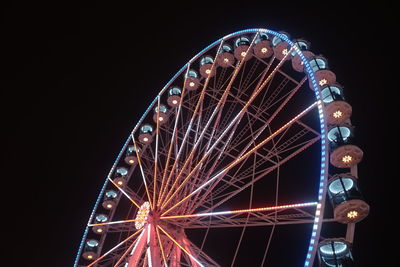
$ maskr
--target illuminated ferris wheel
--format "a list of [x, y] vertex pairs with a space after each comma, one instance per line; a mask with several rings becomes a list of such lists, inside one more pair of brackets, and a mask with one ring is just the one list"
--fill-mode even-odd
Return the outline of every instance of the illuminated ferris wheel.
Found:
[[[301, 255], [302, 266], [344, 266], [353, 261], [351, 250], [356, 223], [368, 215], [369, 207], [362, 197], [358, 183], [357, 165], [362, 159], [363, 151], [352, 143], [353, 129], [350, 119], [352, 108], [344, 99], [342, 88], [336, 81], [336, 75], [329, 69], [327, 59], [309, 52], [309, 43], [303, 39], [290, 40], [287, 33], [261, 29], [249, 29], [230, 34], [212, 43], [195, 56], [178, 71], [154, 99], [132, 131], [108, 174], [87, 224], [74, 266], [288, 266], [284, 259]], [[333, 236], [328, 233], [321, 235], [321, 229], [332, 222], [344, 225], [343, 232]], [[273, 255], [284, 246], [286, 258], [277, 260]], [[261, 236], [265, 239], [264, 245], [256, 247], [252, 241]], [[296, 240], [290, 240], [291, 232], [296, 231]], [[297, 249], [290, 249], [293, 242]]]

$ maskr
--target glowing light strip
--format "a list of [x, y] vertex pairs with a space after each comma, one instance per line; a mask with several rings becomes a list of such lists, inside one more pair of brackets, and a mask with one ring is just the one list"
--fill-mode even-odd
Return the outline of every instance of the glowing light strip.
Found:
[[133, 134], [131, 135], [132, 139], [135, 149], [136, 154], [138, 161], [139, 166], [141, 171], [142, 177], [145, 187], [149, 203], [153, 210], [155, 208], [152, 205], [152, 203], [150, 195], [147, 184], [143, 169], [141, 162], [141, 160], [138, 151], [137, 145], [134, 137]]
[[111, 249], [100, 257], [98, 258], [87, 266], [88, 267], [92, 266], [98, 262], [98, 261], [102, 259], [113, 251], [120, 246], [139, 233], [142, 231], [140, 230], [137, 231], [133, 234], [128, 237], [118, 244]]
[[244, 159], [246, 158], [252, 153], [268, 142], [274, 137], [296, 121], [317, 105], [317, 102], [315, 102], [312, 104], [293, 118], [282, 126], [277, 130], [250, 150], [242, 156], [237, 159], [225, 168], [215, 175], [184, 198], [175, 204], [170, 208], [166, 211], [161, 214], [161, 216], [165, 215], [186, 200], [216, 179], [220, 176], [224, 174], [239, 163]]
[[129, 199], [136, 207], [140, 208], [139, 204], [134, 201], [123, 189], [116, 184], [113, 180], [108, 177], [107, 179], [113, 183], [113, 185], [114, 185]]
[[204, 265], [202, 264], [191, 254], [182, 246], [160, 226], [158, 224], [157, 228], [158, 228], [169, 238], [183, 251], [192, 259], [198, 264], [202, 267], [204, 267]]
[[317, 202], [309, 202], [305, 203], [291, 204], [286, 205], [274, 206], [258, 208], [249, 209], [245, 209], [229, 211], [211, 212], [205, 213], [201, 213], [186, 215], [165, 216], [161, 216], [160, 219], [165, 219], [186, 218], [195, 217], [210, 216], [225, 215], [230, 214], [245, 213], [256, 212], [267, 211], [283, 209], [296, 208], [304, 207], [315, 206], [319, 203]]
[[156, 143], [154, 165], [154, 174], [153, 195], [153, 202], [155, 206], [156, 204], [156, 194], [157, 176], [157, 172], [158, 154], [159, 128], [159, 120], [160, 116], [159, 116], [161, 112], [160, 107], [160, 94], [158, 97], [157, 106], [156, 125]]
[[159, 244], [162, 256], [162, 257], [164, 264], [165, 267], [169, 267], [167, 265], [167, 263], [165, 256], [164, 251], [162, 244], [161, 239], [159, 232], [159, 229], [157, 228], [155, 228], [158, 242]]
[[92, 224], [88, 224], [89, 227], [98, 226], [112, 225], [117, 224], [126, 223], [135, 222], [139, 220], [137, 219], [132, 219], [130, 220], [124, 220], [108, 222]]

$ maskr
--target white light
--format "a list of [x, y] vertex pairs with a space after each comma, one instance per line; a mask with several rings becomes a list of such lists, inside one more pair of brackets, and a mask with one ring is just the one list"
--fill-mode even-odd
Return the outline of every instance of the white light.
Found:
[[172, 102], [175, 106], [178, 102], [177, 100], [172, 100]]
[[230, 62], [229, 61], [229, 59], [228, 58], [224, 58], [223, 62], [224, 61], [226, 63]]
[[163, 121], [163, 117], [159, 117], [159, 121]]
[[146, 137], [144, 137], [143, 140], [145, 142], [149, 141], [150, 140]]
[[[195, 85], [195, 83], [194, 82], [190, 82], [189, 85], [190, 87], [194, 87]], [[208, 68], [205, 72], [208, 74], [211, 72]]]
[[243, 57], [247, 56], [246, 55], [246, 52], [244, 50], [243, 53], [242, 51], [240, 55]]
[[261, 50], [261, 51], [263, 54], [267, 53], [268, 49], [265, 47], [264, 46]]
[[211, 72], [211, 70], [210, 69], [206, 69], [205, 72], [206, 74], [210, 74]]

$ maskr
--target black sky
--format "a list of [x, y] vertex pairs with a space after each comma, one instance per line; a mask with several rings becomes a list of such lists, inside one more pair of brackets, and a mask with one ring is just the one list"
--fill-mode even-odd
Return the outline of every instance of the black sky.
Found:
[[[382, 29], [391, 20], [382, 8], [365, 4], [354, 9], [344, 5], [318, 6], [282, 3], [270, 4], [263, 0], [263, 4], [246, 2], [239, 4], [232, 3], [216, 6], [199, 2], [195, 5], [157, 6], [156, 1], [144, 7], [110, 6], [105, 5], [87, 8], [79, 6], [40, 6], [4, 9], [2, 13], [3, 72], [1, 93], [6, 153], [6, 168], [12, 172], [2, 179], [14, 181], [6, 186], [13, 193], [6, 198], [13, 208], [6, 216], [10, 221], [12, 252], [11, 263], [4, 266], [72, 266], [84, 227], [104, 180], [127, 136], [150, 102], [167, 81], [194, 55], [208, 44], [229, 33], [242, 29], [258, 27], [287, 32], [294, 38], [304, 37], [312, 43], [311, 50], [328, 58], [330, 66], [345, 89], [346, 99], [353, 107], [352, 121], [356, 128], [356, 141], [365, 152], [365, 159], [359, 166], [359, 174], [364, 195], [371, 207], [371, 215], [357, 226], [354, 252], [358, 266], [377, 266], [383, 254], [377, 254], [384, 231], [387, 194], [385, 186], [384, 143], [386, 136], [387, 109], [382, 78], [388, 76], [383, 68], [385, 53], [382, 44]], [[24, 256], [20, 257], [21, 245]]]

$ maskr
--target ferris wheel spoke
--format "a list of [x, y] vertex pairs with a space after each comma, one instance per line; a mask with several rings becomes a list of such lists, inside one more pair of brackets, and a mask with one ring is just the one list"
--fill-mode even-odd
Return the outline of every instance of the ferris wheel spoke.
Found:
[[153, 210], [154, 208], [153, 204], [152, 206], [152, 201], [150, 195], [147, 183], [145, 173], [144, 175], [143, 165], [142, 167], [141, 157], [139, 156], [137, 144], [133, 135], [132, 133], [131, 137], [135, 148], [136, 155], [138, 160], [138, 165], [139, 163], [140, 170], [145, 188], [148, 200]]
[[87, 267], [91, 267], [92, 266], [104, 258], [122, 245], [124, 244], [132, 238], [138, 234], [142, 231], [142, 229], [137, 231], [136, 232], [129, 236], [121, 242], [115, 246], [98, 258], [88, 265]]
[[108, 176], [108, 180], [116, 187], [117, 187], [118, 190], [122, 192], [121, 193], [125, 196], [138, 208], [140, 208], [140, 205], [124, 190], [116, 183], [110, 178]]
[[158, 157], [159, 137], [159, 126], [160, 128], [159, 122], [160, 116], [159, 116], [161, 111], [160, 110], [160, 95], [158, 95], [157, 103], [157, 107], [156, 126], [156, 138], [155, 143], [156, 141], [155, 149], [154, 162], [154, 166], [153, 179], [154, 177], [153, 186], [153, 201], [154, 205], [156, 205], [156, 201], [157, 183], [157, 171], [158, 165], [157, 167], [158, 161]]
[[158, 244], [160, 248], [162, 259], [164, 263], [164, 266], [167, 267], [168, 265], [167, 266], [167, 261], [165, 255], [164, 249], [161, 238], [159, 231], [160, 230], [156, 227], [155, 226], [155, 231], [157, 238]]
[[175, 204], [162, 214], [163, 215], [169, 212], [195, 194], [202, 189], [207, 186], [212, 182], [219, 178], [221, 179], [227, 172], [242, 161], [246, 159], [253, 153], [258, 149], [267, 143], [271, 141], [271, 139], [283, 131], [288, 127], [307, 113], [317, 105], [317, 102], [314, 103], [301, 112], [292, 119], [282, 126], [272, 134], [259, 143], [257, 145], [234, 161], [212, 177], [208, 181], [204, 183], [191, 193], [181, 200]]
[[[264, 226], [311, 223], [311, 224], [315, 222], [315, 217], [312, 213], [315, 209], [318, 203], [301, 203], [298, 207], [289, 208], [291, 207], [275, 209], [260, 211], [253, 211], [221, 214], [217, 212], [216, 214], [207, 216], [196, 216], [195, 220], [192, 217], [176, 218], [170, 222], [178, 227], [182, 227], [186, 229], [207, 228], [243, 227]], [[326, 219], [326, 223], [335, 220], [333, 219]], [[304, 205], [303, 207], [299, 206]], [[208, 218], [212, 217], [212, 219]]]
[[186, 249], [185, 249], [184, 245], [179, 244], [170, 234], [159, 225], [157, 225], [157, 228], [161, 230], [175, 245], [179, 247], [181, 251], [185, 252], [185, 254], [199, 266], [202, 267], [204, 267], [204, 265], [197, 259]]
[[317, 206], [318, 202], [307, 202], [305, 203], [289, 204], [285, 205], [273, 206], [257, 208], [228, 211], [209, 212], [184, 215], [183, 215], [161, 216], [160, 219], [165, 220], [169, 219], [186, 218], [198, 217], [215, 216], [225, 215], [238, 214], [249, 213], [258, 212], [271, 211], [287, 209], [293, 209], [303, 207]]

